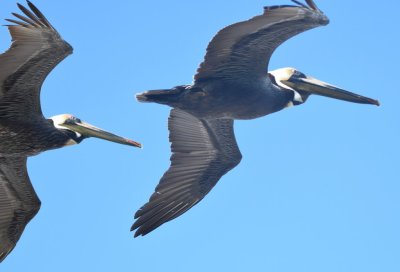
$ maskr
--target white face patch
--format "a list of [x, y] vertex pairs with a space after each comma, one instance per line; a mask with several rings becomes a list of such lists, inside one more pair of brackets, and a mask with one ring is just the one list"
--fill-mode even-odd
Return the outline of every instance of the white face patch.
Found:
[[65, 146], [69, 146], [79, 144], [77, 142], [72, 139], [69, 139], [65, 144]]
[[294, 95], [293, 97], [293, 101], [290, 101], [286, 106], [286, 107], [290, 107], [296, 105], [304, 103], [304, 101], [301, 95], [296, 90], [289, 86], [283, 83], [282, 81], [287, 81], [293, 76], [300, 76], [304, 77], [305, 75], [293, 68], [288, 67], [290, 68], [283, 68], [279, 69], [269, 72], [274, 78], [277, 85], [284, 89], [293, 91]]
[[[60, 130], [67, 130], [72, 132], [75, 133], [77, 139], [82, 137], [82, 134], [72, 130], [65, 126], [63, 126], [66, 122], [67, 120], [71, 119], [76, 120], [80, 120], [69, 114], [60, 114], [62, 115], [57, 115], [50, 118], [51, 119], [52, 119], [54, 127]], [[71, 139], [66, 142], [66, 145], [73, 145], [78, 144], [75, 140]]]
[[51, 119], [53, 120], [53, 123], [56, 128], [63, 129], [67, 129], [61, 125], [65, 123], [65, 121], [71, 118], [73, 118], [73, 116], [69, 114], [59, 114], [61, 115], [57, 115], [50, 118]]
[[289, 108], [295, 105], [293, 103], [292, 101], [289, 101], [285, 107], [285, 108]]
[[280, 85], [282, 87], [290, 90], [293, 91], [294, 95], [293, 97], [293, 101], [289, 101], [287, 105], [285, 107], [287, 108], [293, 106], [294, 106], [294, 102], [297, 102], [296, 105], [304, 103], [302, 96], [296, 91], [292, 88], [286, 85], [281, 82], [277, 82], [279, 86]]
[[294, 93], [294, 97], [293, 100], [300, 103], [304, 103], [304, 102], [300, 94], [296, 91], [292, 89]]

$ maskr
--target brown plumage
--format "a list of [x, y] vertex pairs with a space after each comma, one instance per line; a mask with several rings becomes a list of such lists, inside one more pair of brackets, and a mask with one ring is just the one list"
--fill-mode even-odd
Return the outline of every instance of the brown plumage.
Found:
[[135, 236], [147, 234], [168, 221], [178, 217], [204, 198], [222, 176], [239, 164], [242, 157], [236, 142], [233, 127], [235, 119], [253, 119], [270, 114], [290, 106], [303, 104], [311, 93], [358, 103], [378, 104], [377, 101], [342, 90], [307, 76], [291, 67], [267, 72], [269, 60], [276, 48], [291, 37], [310, 29], [329, 24], [329, 19], [318, 8], [312, 0], [306, 0], [307, 5], [298, 1], [294, 1], [299, 6], [287, 5], [265, 7], [263, 14], [242, 22], [235, 23], [220, 30], [209, 43], [205, 57], [195, 75], [193, 84], [179, 86], [169, 89], [148, 91], [137, 95], [137, 99], [142, 102], [155, 102], [173, 107], [170, 114], [168, 125], [172, 152], [170, 168], [166, 171], [149, 200], [135, 214], [136, 221], [130, 230], [136, 230]]
[[56, 65], [72, 52], [72, 47], [60, 37], [58, 33], [45, 17], [32, 3], [27, 1], [30, 10], [19, 4], [18, 6], [25, 16], [14, 13], [12, 14], [19, 20], [11, 19], [6, 20], [16, 25], [8, 25], [12, 40], [12, 45], [6, 52], [0, 55], [0, 263], [12, 251], [29, 221], [35, 216], [40, 207], [40, 201], [31, 184], [26, 167], [27, 157], [48, 150], [78, 143], [88, 137], [96, 137], [132, 146], [141, 146], [138, 143], [101, 130], [86, 123], [77, 118], [67, 114], [55, 116], [50, 119], [44, 119], [40, 104], [40, 92], [43, 81]]

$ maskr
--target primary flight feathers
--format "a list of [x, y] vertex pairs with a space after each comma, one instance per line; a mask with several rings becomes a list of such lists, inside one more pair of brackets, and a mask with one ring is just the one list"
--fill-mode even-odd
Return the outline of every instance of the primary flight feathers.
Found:
[[[233, 125], [235, 120], [244, 120], [258, 118], [281, 110], [288, 107], [303, 104], [312, 94], [358, 103], [379, 105], [378, 101], [339, 88], [309, 76], [293, 68], [283, 68], [267, 72], [269, 61], [276, 48], [291, 37], [316, 27], [328, 25], [329, 19], [312, 0], [301, 1], [293, 0], [296, 5], [265, 6], [263, 14], [242, 22], [235, 23], [220, 30], [210, 42], [203, 61], [195, 73], [193, 84], [177, 86], [171, 89], [151, 90], [137, 95], [138, 101], [164, 104], [172, 107], [168, 121], [169, 137], [171, 144], [171, 164], [156, 187], [148, 202], [137, 211], [131, 230], [135, 230], [135, 236], [145, 235], [167, 222], [183, 214], [204, 198], [216, 184], [220, 178], [240, 163], [242, 157], [235, 138]], [[13, 13], [15, 19], [6, 19], [13, 24], [8, 26], [12, 39], [11, 47], [0, 56], [0, 263], [13, 250], [26, 226], [39, 210], [40, 202], [29, 179], [26, 166], [27, 158], [45, 151], [79, 143], [90, 136], [130, 146], [141, 147], [140, 143], [108, 132], [89, 124], [70, 114], [61, 114], [47, 119], [43, 116], [40, 101], [40, 93], [43, 82], [52, 69], [72, 52], [72, 48], [59, 34], [46, 18], [31, 2], [27, 1], [28, 8], [18, 4], [21, 14]]]
[[303, 104], [311, 94], [316, 94], [358, 103], [379, 104], [375, 100], [351, 93], [309, 77], [293, 68], [284, 68], [267, 73], [268, 64], [272, 54], [280, 44], [298, 34], [310, 29], [328, 24], [329, 20], [312, 0], [307, 0], [306, 5], [296, 0], [297, 6], [289, 5], [265, 7], [263, 14], [244, 21], [227, 26], [218, 32], [208, 45], [205, 57], [197, 71], [192, 85], [183, 85], [168, 89], [148, 91], [137, 95], [138, 102], [153, 102], [172, 106], [168, 124], [171, 146], [171, 166], [165, 173], [148, 202], [135, 213], [136, 221], [130, 230], [136, 230], [135, 236], [145, 235], [166, 222], [179, 216], [199, 202], [215, 185], [222, 176], [239, 164], [241, 155], [234, 136], [233, 123], [235, 119], [254, 119], [278, 111], [292, 105]]
[[28, 1], [29, 9], [19, 4], [18, 6], [24, 15], [13, 13], [16, 19], [7, 19], [15, 25], [8, 25], [12, 40], [12, 45], [6, 52], [0, 55], [0, 263], [12, 251], [28, 223], [36, 214], [40, 207], [40, 201], [31, 184], [26, 167], [27, 157], [48, 150], [80, 143], [84, 138], [95, 137], [127, 145], [141, 147], [140, 143], [121, 137], [95, 127], [69, 114], [62, 114], [46, 120], [43, 116], [40, 104], [40, 92], [43, 81], [56, 65], [72, 52], [72, 47], [64, 41], [45, 17], [32, 3]]

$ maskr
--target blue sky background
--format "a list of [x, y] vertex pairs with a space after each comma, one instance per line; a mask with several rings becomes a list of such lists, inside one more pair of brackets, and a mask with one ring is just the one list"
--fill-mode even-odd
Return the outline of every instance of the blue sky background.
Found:
[[[262, 13], [262, 6], [291, 3], [285, 0], [275, 1], [258, 0], [148, 1], [55, 1], [35, 0], [36, 4], [74, 49], [74, 53], [58, 66], [47, 79], [42, 90], [42, 107], [46, 116], [71, 113], [95, 125], [142, 142], [145, 148], [141, 150], [93, 139], [86, 140], [81, 145], [44, 153], [29, 159], [28, 164], [31, 179], [42, 202], [42, 208], [26, 229], [16, 248], [0, 266], [1, 272], [36, 271], [98, 271], [242, 271], [311, 272], [400, 271], [400, 184], [400, 145], [399, 74], [400, 49], [397, 1], [383, 0], [378, 3], [359, 1], [315, 1], [331, 20], [331, 25], [307, 32], [288, 41], [275, 52], [269, 69], [292, 66], [305, 73], [355, 92], [381, 100], [381, 107], [348, 103], [320, 97], [311, 97], [305, 105], [285, 110], [257, 120], [235, 122], [235, 131], [243, 157], [241, 164], [223, 178], [205, 199], [183, 216], [166, 224], [147, 236], [134, 239], [129, 231], [135, 211], [145, 203], [169, 164], [169, 148], [167, 127], [168, 107], [155, 104], [138, 104], [133, 94], [149, 89], [165, 88], [190, 83], [198, 64], [202, 61], [208, 42], [218, 30], [227, 25]], [[10, 18], [10, 13], [18, 10], [14, 0], [2, 0], [0, 10], [0, 18]], [[3, 26], [0, 33], [0, 50], [8, 48], [10, 41], [7, 29]]]

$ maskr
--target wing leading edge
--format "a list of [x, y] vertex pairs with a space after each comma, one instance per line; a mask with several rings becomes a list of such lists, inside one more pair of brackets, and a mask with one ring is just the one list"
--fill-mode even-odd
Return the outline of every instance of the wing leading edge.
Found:
[[210, 78], [237, 79], [245, 78], [249, 79], [265, 77], [269, 61], [275, 49], [285, 41], [298, 34], [316, 27], [328, 24], [329, 20], [317, 7], [313, 1], [307, 0], [308, 6], [297, 1], [295, 2], [300, 6], [275, 6], [265, 7], [262, 15], [257, 16], [245, 21], [233, 24], [224, 28], [217, 33], [208, 45], [206, 54], [204, 60], [200, 65], [194, 78], [195, 82], [206, 80]]

